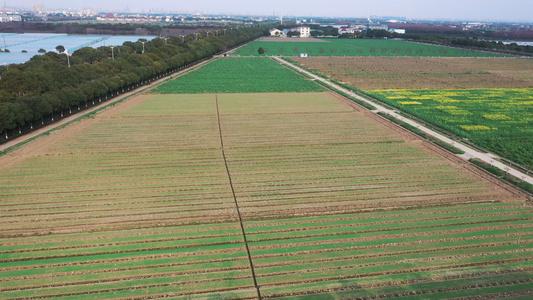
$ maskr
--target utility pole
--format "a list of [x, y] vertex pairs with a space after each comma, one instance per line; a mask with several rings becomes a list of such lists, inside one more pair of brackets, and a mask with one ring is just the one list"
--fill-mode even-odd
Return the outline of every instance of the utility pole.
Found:
[[71, 64], [70, 66], [70, 58], [69, 60], [70, 55], [68, 54], [68, 50], [63, 53], [67, 56], [67, 64], [70, 69]]
[[114, 60], [114, 46], [109, 47], [112, 49], [112, 60]]
[[142, 54], [146, 53], [145, 52], [145, 42], [141, 42], [143, 45], [143, 47]]

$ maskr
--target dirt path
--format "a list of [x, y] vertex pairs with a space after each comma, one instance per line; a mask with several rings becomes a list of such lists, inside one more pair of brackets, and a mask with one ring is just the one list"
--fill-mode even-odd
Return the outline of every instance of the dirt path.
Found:
[[472, 158], [477, 158], [498, 168], [501, 170], [521, 179], [526, 182], [533, 184], [533, 177], [525, 174], [517, 170], [498, 161], [497, 162], [498, 156], [491, 153], [483, 153], [459, 143], [410, 119], [405, 118], [394, 111], [386, 108], [380, 105], [370, 101], [348, 90], [325, 79], [307, 71], [278, 57], [272, 57], [277, 61], [282, 64], [288, 65], [302, 73], [313, 78], [315, 80], [320, 81], [353, 97], [372, 105], [377, 108], [373, 113], [383, 112], [393, 116], [398, 119], [413, 126], [430, 135], [438, 139], [464, 151], [465, 154], [457, 156], [465, 160]]

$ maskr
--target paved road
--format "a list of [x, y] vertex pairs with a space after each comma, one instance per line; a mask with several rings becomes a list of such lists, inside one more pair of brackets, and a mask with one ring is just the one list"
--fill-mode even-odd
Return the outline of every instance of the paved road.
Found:
[[382, 112], [389, 114], [402, 121], [416, 127], [420, 130], [440, 140], [453, 145], [453, 146], [462, 150], [466, 153], [462, 155], [456, 155], [466, 160], [473, 158], [477, 158], [498, 168], [505, 172], [509, 172], [510, 174], [527, 182], [533, 185], [533, 177], [525, 174], [496, 160], [496, 159], [500, 158], [496, 155], [491, 153], [483, 153], [459, 143], [430, 129], [419, 123], [410, 119], [405, 118], [394, 111], [386, 108], [380, 105], [370, 101], [340, 86], [333, 83], [328, 80], [311, 73], [278, 57], [274, 57], [274, 59], [283, 64], [288, 65], [309, 76], [349, 95], [372, 105], [378, 109], [371, 112], [377, 113]]

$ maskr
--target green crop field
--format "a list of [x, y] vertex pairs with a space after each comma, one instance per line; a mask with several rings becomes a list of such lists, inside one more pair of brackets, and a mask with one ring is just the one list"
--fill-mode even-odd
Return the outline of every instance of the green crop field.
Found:
[[[367, 297], [446, 298], [458, 297], [495, 298], [527, 296], [533, 292], [533, 209], [525, 203], [525, 196], [450, 155], [446, 156], [431, 146], [328, 92], [297, 93], [286, 91], [275, 93], [146, 94], [129, 100], [1, 157], [0, 171], [0, 299], [130, 299], [163, 298], [196, 299], [254, 299], [261, 298], [326, 299]], [[237, 58], [226, 61], [242, 64]], [[256, 59], [259, 65], [268, 59]]]
[[257, 41], [236, 50], [231, 54], [235, 55], [248, 56], [259, 56], [258, 50], [261, 46], [265, 51], [264, 55], [297, 56], [301, 53], [306, 53], [310, 56], [396, 56], [419, 57], [501, 57], [502, 55], [484, 52], [447, 47], [422, 44], [394, 40], [372, 39], [322, 39], [327, 42], [292, 42]]
[[182, 93], [260, 93], [283, 92], [302, 92], [325, 91], [322, 87], [289, 69], [280, 65], [268, 58], [250, 58], [246, 59], [228, 58], [220, 58], [196, 71], [169, 82], [159, 87], [152, 92], [157, 93], [165, 94]]
[[447, 130], [455, 134], [466, 138], [478, 145], [529, 168], [533, 170], [533, 89], [463, 89], [459, 90], [382, 90], [368, 91], [371, 95], [387, 103]]

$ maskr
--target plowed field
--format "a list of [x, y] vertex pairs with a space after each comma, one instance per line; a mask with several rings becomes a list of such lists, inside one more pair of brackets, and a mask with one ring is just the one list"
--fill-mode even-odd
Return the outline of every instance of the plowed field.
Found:
[[136, 97], [0, 158], [0, 299], [55, 299], [164, 298], [213, 299], [391, 297], [448, 298], [465, 296], [478, 297], [526, 297], [533, 292], [533, 210], [525, 202], [524, 195], [396, 127], [330, 93], [311, 93], [152, 95]]
[[494, 88], [514, 88], [533, 87], [533, 60], [527, 59], [505, 58], [422, 58], [400, 57], [336, 57], [332, 58], [320, 57], [312, 57], [308, 58], [294, 58], [301, 64], [336, 79], [363, 90], [390, 89], [423, 89]]
[[[462, 171], [415, 141], [406, 142], [402, 136], [325, 93], [285, 94], [244, 94], [161, 96], [144, 97], [101, 114], [94, 119], [70, 127], [56, 136], [41, 140], [1, 160], [2, 213], [0, 258], [1, 298], [95, 298], [161, 296], [243, 298], [257, 298], [235, 200], [239, 206], [259, 289], [264, 298], [325, 292], [351, 295], [401, 293], [414, 284], [420, 289], [450, 293], [458, 289], [453, 280], [464, 278], [459, 287], [481, 282], [488, 287], [470, 293], [485, 294], [496, 281], [504, 292], [529, 287], [532, 283], [519, 281], [529, 277], [533, 234], [531, 226], [532, 211], [514, 202], [519, 198], [469, 172]], [[222, 131], [229, 173], [225, 170], [219, 135]], [[397, 288], [386, 288], [393, 283], [398, 283]]]

